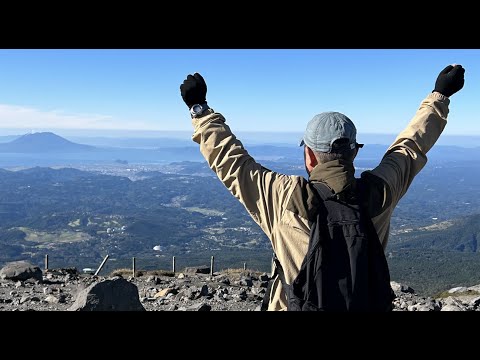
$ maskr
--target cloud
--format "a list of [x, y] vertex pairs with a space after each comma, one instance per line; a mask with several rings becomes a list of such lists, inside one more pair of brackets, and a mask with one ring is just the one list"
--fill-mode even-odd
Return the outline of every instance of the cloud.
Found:
[[142, 130], [153, 130], [152, 125], [146, 122], [119, 120], [110, 115], [88, 114], [68, 114], [61, 110], [45, 111], [33, 108], [6, 104], [0, 104], [0, 128], [31, 129], [48, 129], [52, 128], [59, 129], [116, 129], [127, 130], [131, 129]]

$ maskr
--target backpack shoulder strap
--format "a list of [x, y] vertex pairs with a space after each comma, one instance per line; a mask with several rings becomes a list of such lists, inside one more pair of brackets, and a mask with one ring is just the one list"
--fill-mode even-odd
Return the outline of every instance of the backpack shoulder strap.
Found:
[[[283, 268], [280, 263], [275, 253], [273, 255], [273, 260], [275, 264], [275, 268], [273, 273], [270, 278], [269, 283], [262, 301], [260, 311], [267, 311], [270, 300], [273, 284], [277, 276], [278, 276], [284, 289], [284, 291], [287, 297], [287, 303], [290, 291], [290, 285], [286, 281]], [[330, 189], [326, 184], [322, 183], [311, 183], [322, 200], [324, 201], [328, 199], [334, 195]], [[326, 211], [320, 209], [318, 211]]]
[[380, 241], [377, 232], [374, 226], [369, 213], [367, 212], [367, 208], [366, 203], [369, 199], [365, 199], [365, 195], [364, 184], [362, 179], [356, 179], [356, 192], [359, 198], [359, 208], [363, 222], [366, 228], [367, 233], [372, 239], [376, 239], [379, 243]]
[[268, 308], [268, 306], [270, 301], [272, 289], [274, 281], [277, 276], [279, 277], [282, 284], [285, 288], [285, 291], [288, 295], [288, 291], [286, 291], [288, 286], [285, 280], [285, 277], [283, 269], [275, 253], [273, 255], [273, 260], [275, 264], [274, 272], [273, 273], [269, 280], [269, 283], [266, 289], [265, 295], [264, 295], [261, 306], [260, 310], [265, 312]]
[[325, 183], [321, 182], [310, 182], [310, 183], [324, 202], [326, 200], [332, 199], [336, 196], [335, 195], [332, 191]]
[[369, 250], [377, 260], [374, 264], [376, 267], [373, 273], [378, 274], [377, 280], [380, 285], [376, 288], [377, 294], [381, 294], [379, 298], [380, 302], [377, 304], [376, 311], [393, 311], [393, 301], [396, 296], [390, 284], [390, 275], [388, 263], [386, 259], [383, 247], [373, 223], [370, 215], [367, 210], [366, 202], [369, 200], [364, 197], [366, 193], [364, 189], [365, 184], [361, 179], [357, 179], [357, 193], [359, 197], [360, 210], [367, 236], [372, 240], [372, 245]]

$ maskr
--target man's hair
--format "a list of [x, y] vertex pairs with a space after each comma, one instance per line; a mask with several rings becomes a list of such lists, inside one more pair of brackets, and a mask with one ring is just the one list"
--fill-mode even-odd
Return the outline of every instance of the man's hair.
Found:
[[322, 164], [330, 161], [343, 159], [344, 160], [353, 162], [356, 149], [350, 149], [344, 145], [348, 144], [348, 139], [340, 139], [335, 141], [332, 147], [332, 151], [330, 153], [320, 152], [314, 151], [312, 150], [319, 164]]

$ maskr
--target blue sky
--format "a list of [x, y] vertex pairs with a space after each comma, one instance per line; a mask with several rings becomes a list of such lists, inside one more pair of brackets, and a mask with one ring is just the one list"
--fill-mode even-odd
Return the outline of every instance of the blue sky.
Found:
[[198, 50], [176, 49], [121, 49], [117, 50], [83, 49], [45, 49], [17, 50], [1, 49], [0, 54], [0, 136], [20, 129], [42, 131], [60, 129], [93, 129], [92, 134], [107, 129], [138, 130], [191, 130], [191, 122], [187, 109], [180, 96], [179, 86], [188, 73], [199, 72], [204, 76], [208, 87], [207, 100], [212, 108], [223, 114], [233, 131], [269, 131], [302, 132], [308, 122], [315, 114], [325, 111], [341, 111], [354, 121], [359, 133], [397, 133], [403, 129], [415, 113], [421, 101], [432, 91], [438, 74], [446, 65], [454, 63], [462, 64], [466, 68], [464, 89], [452, 96], [448, 126], [443, 134], [458, 135], [480, 135], [478, 109], [480, 90], [480, 50], [435, 49], [357, 49], [351, 50], [309, 49], [208, 49]]

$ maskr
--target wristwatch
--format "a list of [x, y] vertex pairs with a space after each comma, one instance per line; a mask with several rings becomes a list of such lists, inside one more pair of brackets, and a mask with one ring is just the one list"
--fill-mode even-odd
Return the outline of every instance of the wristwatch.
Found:
[[207, 104], [208, 103], [205, 103], [201, 104], [197, 104], [193, 105], [190, 109], [190, 113], [192, 117], [197, 117], [201, 115], [204, 111], [210, 108]]

